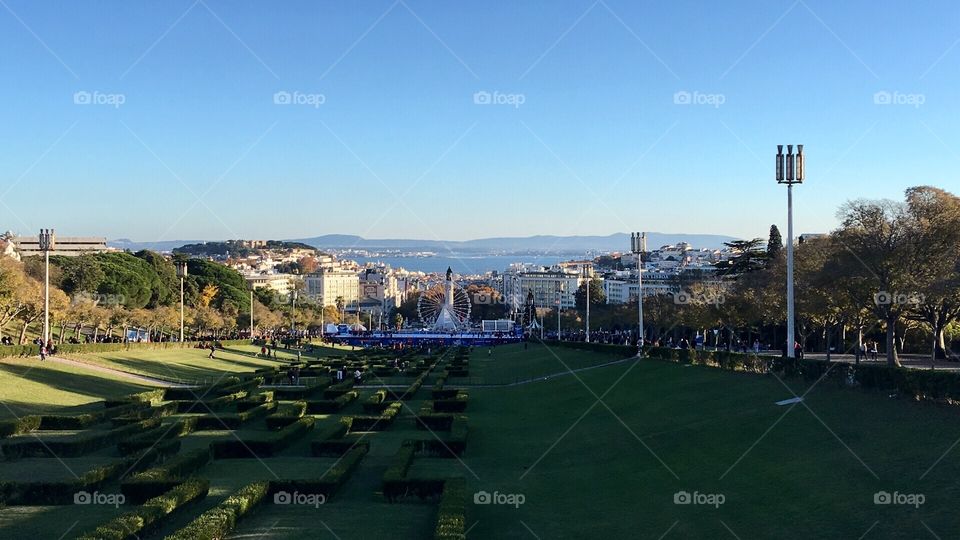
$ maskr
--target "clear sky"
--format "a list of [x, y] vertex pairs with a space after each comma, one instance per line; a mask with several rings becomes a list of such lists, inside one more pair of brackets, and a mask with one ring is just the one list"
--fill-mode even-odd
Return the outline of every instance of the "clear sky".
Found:
[[932, 184], [957, 192], [960, 161], [960, 2], [777, 0], [723, 2], [604, 0], [467, 2], [463, 1], [77, 1], [0, 0], [0, 227], [27, 234], [52, 225], [62, 235], [93, 235], [140, 240], [304, 237], [330, 233], [454, 240], [494, 236], [601, 234], [639, 230], [765, 236], [771, 222], [785, 230], [786, 189], [773, 179], [775, 144], [805, 143], [808, 181], [794, 190], [797, 232], [823, 232], [836, 226], [836, 207], [849, 198], [899, 198], [909, 185]]

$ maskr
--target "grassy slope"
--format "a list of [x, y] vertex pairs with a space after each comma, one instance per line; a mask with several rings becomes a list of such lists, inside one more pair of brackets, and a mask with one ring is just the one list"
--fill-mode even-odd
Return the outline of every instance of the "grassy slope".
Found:
[[[603, 400], [643, 442], [639, 441], [600, 403], [568, 430], [597, 400], [574, 376], [514, 388], [473, 390], [470, 411], [471, 440], [467, 462], [481, 479], [468, 478], [473, 489], [526, 494], [526, 504], [518, 509], [505, 506], [470, 505], [470, 523], [476, 522], [476, 537], [523, 538], [530, 535], [524, 524], [542, 538], [625, 537], [658, 538], [672, 526], [671, 537], [725, 537], [725, 524], [743, 538], [860, 537], [878, 520], [871, 537], [923, 537], [927, 532], [921, 520], [942, 535], [960, 530], [960, 519], [951, 509], [960, 492], [958, 459], [947, 457], [922, 481], [918, 479], [960, 436], [955, 411], [820, 385], [807, 398], [807, 403], [829, 429], [801, 405], [791, 411], [721, 480], [723, 473], [788, 410], [772, 402], [792, 396], [776, 379], [649, 361], [583, 372], [579, 377], [600, 397], [623, 376]], [[873, 505], [873, 493], [882, 490], [927, 494], [927, 504], [919, 509]], [[721, 508], [673, 505], [673, 494], [680, 490], [725, 494], [727, 502]], [[830, 429], [880, 477], [879, 481], [830, 433]], [[644, 442], [678, 475], [678, 481], [644, 446]], [[560, 442], [533, 466], [559, 438]], [[798, 394], [806, 387], [795, 381]]]
[[41, 412], [79, 412], [88, 408], [83, 406], [107, 398], [149, 389], [147, 386], [106, 374], [81, 368], [48, 362], [41, 362], [37, 358], [3, 359], [0, 363], [0, 419]]

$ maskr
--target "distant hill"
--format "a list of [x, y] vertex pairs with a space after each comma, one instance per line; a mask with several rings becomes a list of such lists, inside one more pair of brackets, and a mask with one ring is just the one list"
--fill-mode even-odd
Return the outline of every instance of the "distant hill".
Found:
[[[301, 243], [319, 249], [398, 249], [412, 251], [505, 253], [533, 252], [540, 253], [580, 254], [590, 251], [628, 251], [630, 246], [629, 233], [616, 233], [608, 236], [562, 236], [542, 235], [526, 237], [507, 237], [487, 238], [464, 241], [445, 241], [414, 239], [368, 239], [355, 235], [333, 234], [314, 237], [285, 240], [284, 242]], [[665, 245], [686, 242], [697, 248], [722, 248], [724, 243], [738, 238], [725, 235], [647, 232], [649, 250]], [[187, 245], [204, 243], [197, 240], [186, 241], [134, 242], [125, 238], [107, 242], [112, 247], [134, 251], [145, 249], [168, 252]]]
[[[334, 248], [427, 250], [441, 252], [452, 251], [475, 252], [500, 252], [504, 253], [521, 252], [571, 252], [580, 253], [588, 251], [628, 251], [630, 246], [629, 233], [617, 233], [606, 236], [560, 236], [542, 235], [526, 237], [508, 237], [488, 238], [464, 241], [446, 241], [399, 239], [367, 239], [353, 235], [328, 235], [294, 240], [319, 248]], [[649, 250], [665, 245], [686, 242], [697, 248], [722, 248], [723, 244], [737, 238], [729, 236], [710, 234], [692, 234], [647, 232]]]

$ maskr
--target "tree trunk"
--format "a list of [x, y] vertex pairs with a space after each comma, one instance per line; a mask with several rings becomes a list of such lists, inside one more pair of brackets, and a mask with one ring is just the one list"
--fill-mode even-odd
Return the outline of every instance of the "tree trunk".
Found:
[[99, 335], [99, 325], [95, 325], [94, 328], [93, 338], [93, 342], [96, 343], [98, 339]]
[[896, 316], [887, 316], [886, 341], [886, 354], [888, 366], [895, 367], [902, 367], [898, 357], [896, 346], [897, 342], [896, 335]]
[[826, 355], [826, 361], [829, 363], [831, 360], [831, 326], [829, 322], [825, 326]]
[[64, 339], [65, 337], [66, 325], [66, 321], [63, 321], [60, 326], [60, 330], [58, 338], [58, 344], [63, 344]]
[[75, 338], [78, 342], [79, 341], [81, 333], [82, 327], [82, 323], [77, 323], [75, 326]]
[[20, 345], [24, 345], [26, 341], [26, 334], [29, 323], [30, 322], [24, 322], [21, 328], [19, 336], [19, 343]]

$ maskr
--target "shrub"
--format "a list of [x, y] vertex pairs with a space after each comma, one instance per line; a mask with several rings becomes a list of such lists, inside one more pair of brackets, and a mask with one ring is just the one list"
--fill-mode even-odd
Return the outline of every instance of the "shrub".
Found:
[[330, 439], [319, 441], [313, 441], [311, 445], [311, 452], [313, 456], [320, 457], [340, 457], [344, 455], [355, 447], [360, 446], [364, 446], [369, 449], [369, 441], [360, 439], [355, 440], [349, 439]]
[[197, 417], [190, 417], [174, 422], [170, 427], [166, 427], [159, 426], [147, 432], [121, 441], [117, 443], [118, 452], [122, 455], [127, 455], [150, 447], [160, 441], [185, 436], [193, 431], [197, 421]]
[[407, 494], [407, 486], [405, 481], [406, 475], [413, 461], [416, 450], [415, 442], [410, 440], [405, 440], [392, 459], [390, 464], [384, 474], [382, 480], [382, 490], [385, 498], [390, 502], [394, 502]]
[[303, 493], [321, 494], [328, 498], [332, 496], [346, 481], [359, 464], [368, 451], [370, 445], [356, 445], [348, 451], [332, 466], [328, 468], [320, 478], [309, 480], [286, 480], [272, 481], [270, 489], [272, 493], [279, 491], [297, 491]]
[[130, 413], [115, 417], [111, 419], [111, 424], [116, 427], [121, 426], [151, 418], [161, 418], [169, 416], [177, 412], [177, 406], [176, 402], [168, 402], [161, 405], [153, 407], [149, 407], [136, 410]]
[[437, 412], [463, 412], [466, 408], [468, 400], [468, 393], [460, 391], [451, 399], [435, 399], [433, 402], [433, 410]]
[[351, 390], [334, 399], [327, 399], [307, 402], [307, 412], [312, 414], [317, 413], [323, 414], [334, 413], [339, 411], [348, 404], [358, 398], [360, 392]]
[[5, 438], [14, 435], [26, 433], [40, 428], [41, 421], [41, 417], [37, 415], [31, 415], [11, 420], [0, 421], [0, 438]]
[[94, 412], [75, 415], [41, 415], [40, 430], [67, 430], [84, 429], [88, 427], [118, 416], [131, 413], [144, 407], [143, 403], [130, 403], [126, 405], [109, 408]]
[[324, 390], [323, 399], [334, 399], [344, 394], [352, 389], [354, 384], [353, 379], [345, 379], [344, 381], [328, 387]]
[[253, 509], [263, 502], [270, 488], [269, 482], [259, 481], [247, 485], [232, 494], [219, 505], [203, 513], [183, 528], [171, 535], [167, 536], [165, 540], [182, 540], [215, 539], [225, 538], [234, 528], [239, 520]]
[[350, 431], [380, 431], [389, 427], [401, 410], [402, 404], [399, 402], [395, 402], [387, 407], [380, 416], [359, 416], [351, 417]]
[[268, 457], [274, 455], [305, 434], [314, 427], [315, 421], [314, 417], [304, 417], [296, 420], [291, 424], [277, 432], [266, 437], [258, 439], [214, 441], [211, 445], [215, 459], [258, 457]]
[[179, 455], [158, 466], [136, 474], [126, 479], [121, 482], [121, 492], [134, 503], [140, 503], [165, 492], [184, 481], [183, 479], [199, 470], [211, 460], [211, 453], [210, 448], [196, 450]]
[[3, 453], [7, 458], [56, 456], [57, 457], [75, 457], [95, 451], [112, 444], [130, 435], [154, 428], [160, 425], [160, 419], [155, 418], [141, 421], [108, 431], [84, 433], [76, 436], [66, 438], [45, 440], [38, 439], [9, 442], [3, 445]]
[[104, 404], [107, 408], [134, 403], [152, 403], [165, 400], [166, 389], [161, 388], [159, 389], [151, 390], [127, 395], [120, 399], [114, 400], [105, 400]]
[[233, 430], [237, 429], [244, 423], [256, 418], [261, 417], [276, 409], [277, 402], [267, 402], [241, 413], [227, 414], [213, 414], [197, 417], [196, 430]]
[[442, 493], [437, 514], [437, 522], [434, 534], [434, 540], [464, 540], [466, 536], [466, 521], [467, 489], [465, 480], [461, 478], [451, 478], [444, 482]]
[[206, 497], [209, 490], [209, 480], [198, 478], [190, 478], [163, 494], [146, 501], [143, 505], [132, 511], [115, 518], [87, 533], [79, 536], [77, 540], [125, 540], [142, 537], [143, 533], [153, 529], [168, 515], [185, 506]]

